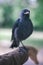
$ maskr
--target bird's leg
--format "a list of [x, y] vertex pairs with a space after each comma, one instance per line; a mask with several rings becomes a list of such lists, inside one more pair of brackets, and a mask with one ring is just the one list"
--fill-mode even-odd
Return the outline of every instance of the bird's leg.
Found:
[[21, 40], [22, 47], [23, 46], [24, 48], [24, 45]]

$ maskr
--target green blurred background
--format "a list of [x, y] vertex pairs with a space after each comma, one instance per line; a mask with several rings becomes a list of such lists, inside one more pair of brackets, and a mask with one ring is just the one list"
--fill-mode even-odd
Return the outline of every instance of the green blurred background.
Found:
[[5, 39], [6, 41], [6, 39], [9, 40], [11, 39], [11, 35], [12, 27], [17, 18], [20, 16], [20, 13], [22, 9], [27, 8], [30, 10], [30, 17], [32, 21], [34, 28], [34, 32], [33, 33], [27, 40], [23, 41], [25, 45], [26, 44], [31, 45], [38, 47], [43, 48], [43, 0], [0, 0], [0, 40], [1, 40]]

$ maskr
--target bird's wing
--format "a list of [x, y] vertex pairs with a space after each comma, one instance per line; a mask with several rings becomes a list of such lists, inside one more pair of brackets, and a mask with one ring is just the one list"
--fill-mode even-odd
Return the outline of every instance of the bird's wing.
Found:
[[12, 30], [12, 33], [11, 40], [14, 40], [14, 32], [15, 30], [18, 26], [20, 19], [16, 19], [18, 20], [14, 23]]

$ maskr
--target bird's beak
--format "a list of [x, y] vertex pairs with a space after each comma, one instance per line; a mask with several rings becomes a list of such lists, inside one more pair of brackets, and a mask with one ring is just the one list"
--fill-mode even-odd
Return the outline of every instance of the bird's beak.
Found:
[[25, 12], [24, 14], [29, 14], [29, 12]]

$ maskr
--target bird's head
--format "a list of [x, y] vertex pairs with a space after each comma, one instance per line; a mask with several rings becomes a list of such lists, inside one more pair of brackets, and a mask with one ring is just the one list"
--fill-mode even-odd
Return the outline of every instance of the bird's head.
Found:
[[23, 18], [29, 18], [30, 16], [30, 11], [28, 9], [24, 9], [23, 11], [22, 9], [21, 16]]

